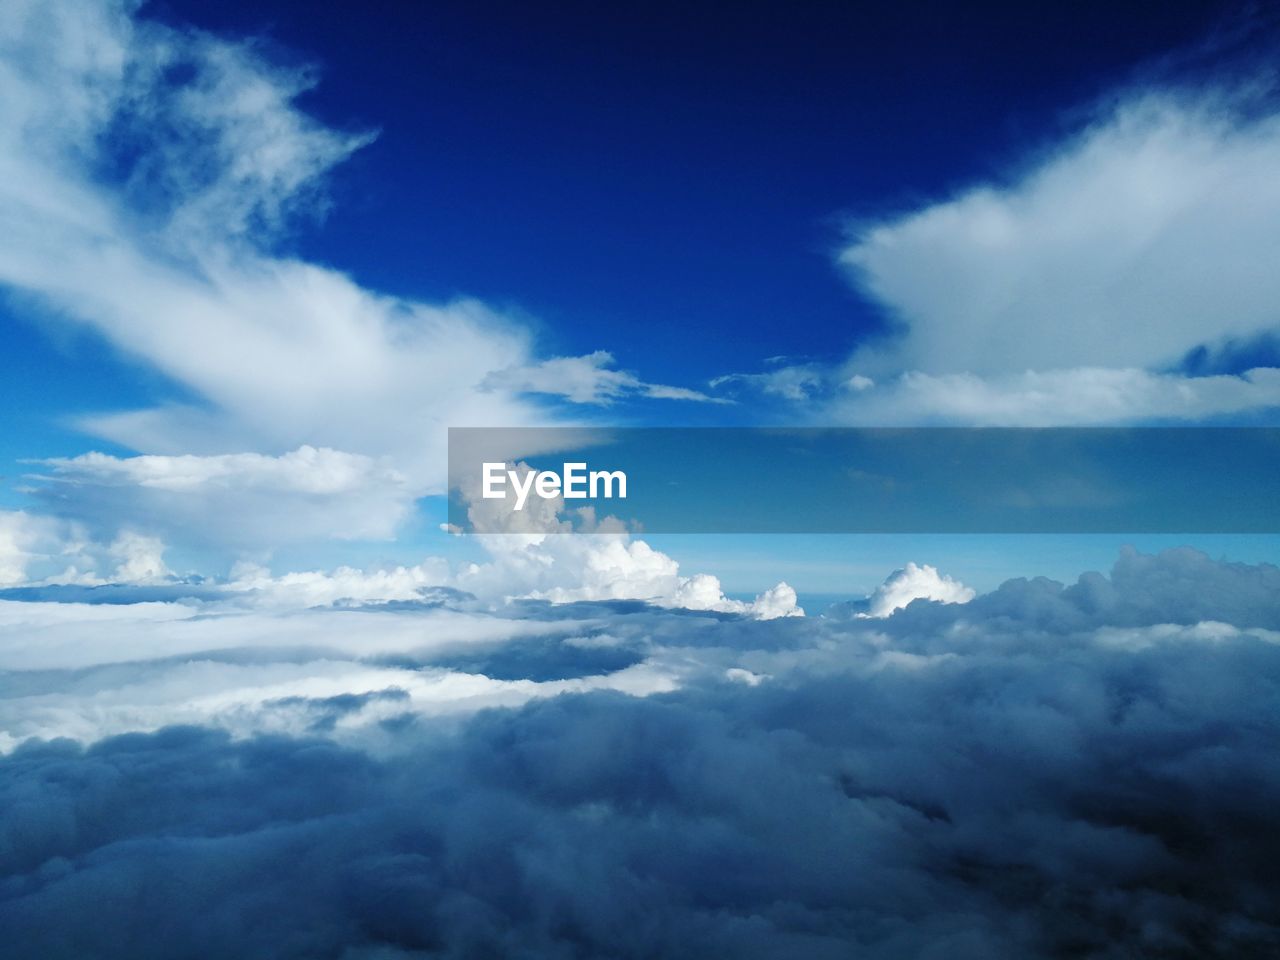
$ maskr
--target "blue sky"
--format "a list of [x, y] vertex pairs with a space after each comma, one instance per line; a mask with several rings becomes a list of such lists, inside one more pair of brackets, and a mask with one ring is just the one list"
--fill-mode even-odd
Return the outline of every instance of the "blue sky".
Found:
[[[580, 422], [621, 424], [982, 425], [1272, 423], [1280, 400], [1272, 255], [1279, 204], [1270, 173], [1280, 148], [1269, 59], [1276, 27], [1266, 13], [1220, 4], [1168, 4], [1160, 14], [1103, 5], [884, 10], [841, 4], [749, 4], [734, 12], [665, 4], [639, 12], [584, 4], [537, 12], [518, 5], [384, 5], [353, 20], [303, 4], [201, 4], [95, 5], [77, 26], [52, 12], [12, 53], [22, 84], [13, 96], [8, 246], [0, 258], [6, 349], [0, 359], [10, 581], [110, 577], [112, 544], [149, 544], [137, 570], [226, 577], [238, 564], [288, 570], [485, 559], [485, 549], [440, 535], [443, 426]], [[846, 578], [850, 559], [893, 570], [908, 549], [974, 578], [1010, 576], [1062, 551], [1105, 568], [1125, 537], [1026, 543], [990, 574], [983, 545], [773, 537], [687, 544], [736, 595], [788, 578], [809, 593], [869, 589]], [[1269, 537], [1216, 539], [1228, 557], [1272, 556]]]
[[[908, 209], [1023, 163], [1026, 154], [1079, 125], [1081, 109], [1170, 53], [1199, 47], [1231, 14], [1222, 3], [1165, 4], [1160, 17], [1108, 4], [1000, 5], [982, 14], [937, 3], [917, 4], [917, 13], [848, 4], [747, 3], [731, 15], [712, 6], [563, 4], [552, 10], [503, 3], [381, 4], [357, 18], [315, 12], [313, 3], [165, 3], [145, 8], [154, 16], [235, 36], [267, 36], [283, 58], [316, 64], [322, 80], [298, 102], [327, 123], [348, 129], [378, 129], [378, 140], [335, 171], [324, 229], [299, 228], [289, 246], [349, 272], [370, 288], [433, 301], [466, 294], [528, 313], [549, 355], [583, 354], [603, 348], [651, 379], [696, 385], [780, 355], [837, 360], [886, 319], [832, 267], [845, 219]], [[679, 422], [701, 414], [682, 408]]]
[[[1280, 426], [1280, 17], [1264, 7], [1206, 3], [556, 4], [3, 0], [0, 9], [0, 929], [15, 960], [504, 957], [786, 958], [1237, 957], [1279, 956], [1280, 537], [1272, 535], [653, 535], [551, 497], [514, 512], [461, 484], [453, 493], [480, 534], [447, 534], [449, 427], [680, 427], [1177, 427]], [[1193, 469], [1159, 452], [1121, 463], [1131, 491], [1166, 484], [1175, 506], [1207, 475], [1228, 521], [1276, 479], [1185, 448]], [[1057, 471], [1014, 503], [1107, 503]], [[889, 479], [914, 491], [955, 464], [933, 444]]]

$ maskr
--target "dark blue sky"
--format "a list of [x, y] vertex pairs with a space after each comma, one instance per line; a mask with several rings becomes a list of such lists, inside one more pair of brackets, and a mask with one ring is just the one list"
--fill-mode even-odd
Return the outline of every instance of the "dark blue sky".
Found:
[[[172, 308], [168, 288], [140, 291], [127, 276], [107, 308], [78, 312], [80, 286], [57, 277], [0, 305], [6, 350], [0, 353], [0, 396], [8, 416], [0, 438], [0, 504], [30, 508], [24, 460], [85, 454], [289, 453], [304, 444], [413, 462], [415, 489], [427, 489], [429, 432], [497, 402], [489, 378], [515, 364], [607, 350], [647, 384], [697, 388], [722, 375], [763, 370], [769, 357], [835, 362], [888, 321], [878, 305], [862, 299], [834, 263], [847, 221], [912, 211], [991, 179], [1017, 183], [1091, 118], [1099, 100], [1137, 90], [1225, 88], [1265, 61], [1244, 47], [1273, 43], [1277, 30], [1240, 28], [1277, 14], [1243, 11], [1236, 3], [1128, 4], [647, 4], [339, 4], [157, 0], [139, 14], [178, 27], [173, 39], [193, 25], [235, 42], [258, 36], [269, 61], [315, 65], [318, 85], [297, 104], [326, 127], [380, 134], [333, 173], [326, 221], [298, 223], [283, 252], [354, 274], [364, 291], [430, 303], [468, 294], [539, 335], [533, 350], [467, 339], [432, 344], [412, 372], [383, 390], [392, 345], [338, 309], [334, 352], [322, 323], [289, 292], [249, 327], [216, 289]], [[536, 413], [668, 425], [842, 422], [849, 383], [836, 376], [786, 402], [739, 379], [709, 392], [734, 404], [675, 402], [622, 377], [616, 406], [561, 402], [536, 377], [510, 389], [536, 392], [490, 414], [494, 425]], [[1171, 365], [1193, 344], [1184, 373], [1237, 372], [1273, 356], [1265, 261], [1252, 285], [1259, 314], [1206, 316], [1203, 341], [1166, 331], [1151, 349], [1112, 363], [1106, 329], [1089, 355], [1069, 357], [1055, 404], [1089, 389], [1094, 365], [1114, 382], [1133, 366]], [[1010, 286], [1059, 291], [1082, 285], [1108, 291], [1132, 278], [1091, 266], [1114, 223], [1155, 230], [1151, 219], [1116, 220], [1097, 214], [1064, 264], [1054, 248], [1025, 265]], [[416, 562], [444, 512], [436, 502], [416, 511], [392, 547], [325, 539], [325, 546], [272, 544], [283, 570], [351, 562]], [[1024, 369], [1055, 372], [1059, 358], [1047, 347], [997, 358], [978, 398], [994, 410], [1037, 402], [1043, 392], [1000, 380]], [[1273, 403], [1265, 375], [1258, 384], [1210, 384], [1188, 416], [1242, 418]], [[1168, 210], [1188, 183], [1225, 237], [1249, 217], [1200, 183], [1175, 142], [1167, 167]], [[892, 378], [920, 367], [916, 353], [897, 358], [853, 415], [907, 423], [916, 400]], [[1026, 323], [1000, 325], [993, 345], [1031, 341], [1111, 296], [1030, 312]], [[210, 416], [151, 436], [103, 428], [76, 418], [133, 411], [163, 426], [176, 403]], [[342, 369], [351, 342], [379, 361], [336, 402], [323, 371]], [[709, 563], [733, 589], [767, 587], [780, 547], [746, 570]], [[179, 523], [172, 555], [177, 569], [219, 568]], [[1210, 262], [1171, 256], [1167, 275], [1201, 271], [1212, 279], [1242, 256], [1235, 246]], [[210, 365], [202, 324], [243, 338], [240, 356]], [[1141, 402], [1131, 408], [1066, 410], [1067, 423], [1154, 418]], [[314, 338], [274, 337], [275, 320], [292, 312], [316, 319]], [[895, 552], [889, 566], [914, 558], [973, 560], [977, 546]], [[1155, 382], [1141, 370], [1133, 394], [1184, 397], [1196, 384]], [[1004, 544], [987, 583], [1030, 566]], [[787, 575], [797, 579], [822, 550], [797, 541]], [[907, 285], [926, 283], [930, 259], [911, 247]], [[1247, 165], [1224, 145], [1227, 168], [1270, 182], [1269, 167]], [[972, 273], [943, 276], [934, 306], [965, 286]], [[182, 78], [144, 91], [159, 104], [182, 89]], [[1082, 176], [1045, 221], [1081, 202]], [[108, 207], [140, 201], [94, 181]], [[725, 551], [690, 545], [691, 569]], [[263, 393], [251, 404], [227, 404], [246, 383]], [[805, 582], [827, 587], [853, 576], [844, 569]], [[175, 324], [191, 335], [190, 351], [169, 344]], [[972, 399], [951, 389], [941, 399], [964, 412]], [[144, 284], [166, 261], [144, 253]], [[102, 150], [111, 159], [133, 159], [127, 144]], [[1202, 246], [1175, 231], [1175, 252]], [[92, 264], [95, 240], [75, 249]], [[1222, 345], [1218, 331], [1250, 334]], [[467, 367], [453, 383], [447, 365]], [[125, 230], [125, 249], [143, 245]]]
[[294, 241], [301, 253], [350, 271], [371, 288], [434, 298], [462, 293], [522, 309], [540, 321], [545, 352], [568, 354], [610, 348], [623, 366], [667, 382], [694, 384], [725, 372], [756, 369], [771, 355], [836, 358], [882, 319], [847, 286], [831, 263], [842, 217], [883, 213], [999, 173], [1032, 145], [1081, 119], [1080, 107], [1172, 51], [1195, 47], [1236, 16], [1232, 4], [1197, 2], [1160, 5], [1099, 3], [945, 4], [759, 3], [725, 4], [604, 4], [382, 3], [320, 7], [308, 2], [207, 3], [167, 0], [147, 7], [151, 15], [232, 35], [261, 34], [321, 68], [321, 83], [301, 103], [328, 123], [381, 130], [380, 138], [337, 173], [334, 207], [324, 230], [302, 230]]

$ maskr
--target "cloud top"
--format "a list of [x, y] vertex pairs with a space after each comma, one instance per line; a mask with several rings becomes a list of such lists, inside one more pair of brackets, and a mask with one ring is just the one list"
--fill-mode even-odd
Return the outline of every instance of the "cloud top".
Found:
[[[505, 622], [442, 608], [327, 612], [229, 625], [222, 617], [187, 618], [164, 603], [94, 611], [98, 631], [137, 638], [135, 648], [71, 643], [87, 611], [0, 604], [0, 644], [9, 678], [0, 706], [7, 730], [67, 731], [79, 739], [11, 742], [0, 766], [0, 915], [14, 956], [282, 956], [567, 955], [876, 957], [1265, 956], [1280, 946], [1273, 821], [1280, 785], [1275, 753], [1280, 644], [1275, 567], [1218, 563], [1192, 551], [1122, 556], [1109, 577], [1090, 573], [1073, 585], [1019, 580], [965, 603], [914, 603], [885, 619], [755, 621], [633, 607], [532, 605]], [[97, 740], [96, 731], [155, 730]]]

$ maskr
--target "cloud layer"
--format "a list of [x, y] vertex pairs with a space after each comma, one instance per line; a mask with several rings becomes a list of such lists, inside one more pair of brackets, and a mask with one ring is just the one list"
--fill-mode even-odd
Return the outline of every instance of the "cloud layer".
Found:
[[276, 457], [250, 453], [197, 456], [146, 455], [122, 458], [95, 453], [40, 462], [48, 472], [31, 477], [35, 494], [49, 513], [80, 522], [98, 536], [108, 536], [123, 518], [132, 518], [159, 537], [171, 537], [243, 550], [269, 549], [300, 540], [392, 538], [412, 507], [416, 492], [407, 477], [384, 460], [323, 448], [304, 446]]
[[[1280, 569], [1220, 563], [1185, 549], [1153, 557], [1126, 553], [1109, 576], [1087, 575], [1074, 585], [1018, 580], [961, 605], [917, 601], [884, 619], [754, 621], [617, 606], [525, 607], [523, 617], [499, 622], [442, 607], [324, 614], [276, 622], [254, 647], [196, 653], [221, 630], [213, 617], [185, 627], [161, 605], [99, 615], [101, 629], [136, 635], [149, 614], [154, 646], [187, 651], [175, 660], [123, 649], [96, 667], [83, 642], [58, 666], [50, 613], [32, 608], [47, 641], [8, 626], [0, 630], [11, 691], [28, 715], [54, 716], [69, 692], [88, 725], [186, 684], [208, 708], [235, 666], [253, 662], [259, 697], [227, 696], [196, 725], [85, 742], [29, 741], [0, 760], [0, 915], [14, 956], [477, 956], [848, 957], [1265, 956], [1280, 946], [1274, 818], [1280, 783], [1274, 752], [1280, 672]], [[471, 710], [501, 700], [503, 684], [545, 689], [519, 709]], [[17, 642], [44, 658], [20, 666]]]

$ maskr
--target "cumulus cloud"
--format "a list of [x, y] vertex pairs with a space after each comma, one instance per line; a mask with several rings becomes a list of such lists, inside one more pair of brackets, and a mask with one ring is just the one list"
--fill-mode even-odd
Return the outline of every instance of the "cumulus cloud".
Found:
[[41, 532], [37, 526], [38, 521], [21, 511], [0, 512], [0, 586], [23, 582], [26, 578], [28, 564], [32, 556], [32, 549]]
[[[678, 561], [630, 534], [615, 517], [597, 518], [590, 508], [565, 512], [563, 498], [535, 498], [519, 513], [500, 501], [471, 498], [467, 510], [474, 525], [487, 532], [471, 536], [489, 559], [455, 563], [429, 556], [417, 564], [367, 569], [297, 570], [276, 575], [263, 565], [244, 559], [233, 565], [229, 578], [188, 583], [172, 578], [163, 558], [167, 543], [155, 531], [173, 532], [239, 550], [268, 550], [297, 536], [390, 536], [401, 515], [379, 509], [395, 501], [381, 485], [403, 486], [401, 475], [368, 458], [305, 448], [278, 458], [256, 455], [115, 458], [98, 454], [44, 462], [52, 471], [38, 490], [44, 500], [70, 520], [0, 512], [0, 586], [67, 584], [94, 586], [170, 581], [175, 594], [196, 597], [237, 596], [241, 602], [263, 609], [295, 609], [339, 603], [413, 601], [458, 589], [495, 608], [520, 599], [546, 600], [556, 604], [619, 600], [768, 619], [804, 615], [793, 589], [783, 581], [749, 601], [727, 598], [717, 577], [708, 573], [681, 574]], [[149, 519], [147, 530], [125, 529], [112, 538], [112, 518], [136, 514]], [[521, 462], [511, 468], [523, 476], [532, 469]], [[398, 510], [406, 509], [410, 498], [401, 492]], [[73, 497], [62, 494], [68, 484], [76, 489]]]
[[117, 562], [112, 574], [112, 581], [119, 583], [144, 583], [162, 581], [171, 575], [163, 559], [165, 545], [159, 538], [142, 534], [135, 531], [127, 530], [121, 532], [109, 547], [109, 554]]
[[484, 537], [483, 542], [491, 557], [490, 562], [473, 564], [459, 570], [452, 584], [493, 601], [525, 597], [560, 603], [609, 600], [637, 600], [661, 606], [752, 615], [767, 619], [782, 616], [804, 616], [791, 586], [781, 582], [750, 602], [726, 598], [718, 578], [705, 572], [682, 577], [676, 559], [625, 533], [593, 533], [589, 534], [515, 536], [499, 534]]
[[109, 582], [130, 584], [152, 582], [166, 578], [170, 573], [164, 561], [165, 544], [158, 538], [132, 529], [121, 529], [109, 540], [94, 539], [88, 529], [76, 522], [18, 511], [0, 511], [0, 587], [34, 584], [70, 584], [93, 585]]
[[885, 617], [918, 599], [923, 599], [945, 603], [966, 603], [975, 597], [975, 591], [956, 580], [939, 572], [936, 568], [927, 564], [919, 565], [910, 561], [905, 567], [894, 572], [869, 598], [868, 612], [871, 617]]
[[[525, 606], [521, 621], [424, 608], [259, 617], [253, 631], [165, 604], [66, 610], [64, 605], [0, 604], [5, 729], [28, 717], [77, 739], [10, 742], [0, 767], [0, 918], [13, 956], [471, 956], [848, 957], [1267, 956], [1280, 948], [1274, 810], [1280, 798], [1275, 687], [1280, 676], [1280, 569], [1218, 562], [1184, 549], [1152, 557], [1126, 552], [1109, 575], [1087, 574], [1074, 584], [1016, 580], [964, 604], [913, 603], [884, 619], [759, 621], [613, 605]], [[133, 659], [92, 665], [113, 647], [71, 643], [87, 618], [137, 643]], [[95, 739], [126, 728], [149, 730], [167, 711], [199, 724]], [[216, 642], [239, 636], [240, 651]]]
[[[598, 517], [592, 507], [566, 511], [564, 495], [531, 498], [518, 512], [510, 499], [483, 499], [478, 476], [466, 476], [458, 493], [464, 500], [474, 539], [488, 551], [492, 561], [462, 568], [450, 583], [491, 600], [528, 597], [560, 603], [606, 600], [641, 600], [661, 606], [744, 614], [765, 618], [803, 615], [793, 589], [783, 582], [748, 602], [726, 598], [717, 577], [703, 573], [682, 577], [677, 560], [630, 535], [617, 517]], [[522, 483], [534, 470], [527, 463], [504, 465]]]

